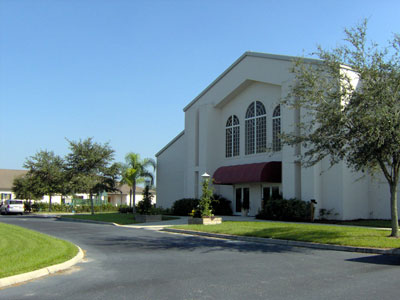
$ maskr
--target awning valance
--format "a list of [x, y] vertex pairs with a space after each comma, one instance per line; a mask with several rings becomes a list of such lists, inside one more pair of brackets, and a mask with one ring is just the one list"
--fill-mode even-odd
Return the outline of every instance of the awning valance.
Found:
[[281, 183], [282, 179], [282, 162], [265, 162], [263, 163], [258, 163], [228, 166], [221, 167], [216, 170], [213, 176], [213, 184], [229, 185], [241, 183], [264, 182]]

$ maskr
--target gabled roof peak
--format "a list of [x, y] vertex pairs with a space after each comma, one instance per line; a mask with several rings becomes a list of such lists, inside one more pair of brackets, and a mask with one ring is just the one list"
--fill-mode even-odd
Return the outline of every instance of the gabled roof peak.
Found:
[[[248, 57], [256, 57], [276, 60], [291, 61], [301, 57], [293, 56], [281, 55], [265, 53], [257, 52], [247, 51], [243, 54], [230, 66], [220, 75], [208, 86], [196, 97], [187, 105], [183, 108], [184, 113], [185, 112], [200, 98], [209, 90], [216, 84], [228, 73], [245, 58]], [[314, 63], [316, 63], [321, 60], [308, 58], [303, 58], [305, 62]]]

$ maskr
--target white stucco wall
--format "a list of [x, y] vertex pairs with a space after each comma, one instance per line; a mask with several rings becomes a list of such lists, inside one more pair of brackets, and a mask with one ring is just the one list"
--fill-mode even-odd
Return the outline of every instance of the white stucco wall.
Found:
[[184, 177], [185, 169], [184, 171], [185, 157], [185, 148], [186, 132], [176, 139], [172, 144], [157, 155], [157, 207], [170, 208], [175, 201], [184, 197]]
[[[176, 199], [197, 197], [201, 196], [201, 174], [206, 172], [212, 175], [218, 167], [224, 166], [246, 164], [259, 162], [282, 161], [282, 181], [281, 188], [284, 198], [300, 198], [307, 201], [314, 198], [317, 202], [316, 217], [321, 208], [332, 210], [331, 218], [343, 219], [366, 218], [390, 218], [389, 191], [386, 181], [381, 178], [373, 179], [368, 176], [360, 179], [360, 174], [352, 173], [343, 162], [331, 167], [327, 158], [312, 167], [306, 168], [299, 163], [300, 155], [305, 152], [300, 146], [294, 147], [284, 146], [281, 151], [249, 155], [245, 155], [245, 114], [248, 107], [255, 100], [263, 103], [267, 112], [267, 145], [271, 147], [272, 137], [272, 116], [273, 110], [287, 94], [294, 75], [290, 74], [291, 59], [287, 57], [251, 53], [243, 56], [229, 68], [197, 97], [185, 107], [185, 135], [173, 143], [159, 155], [157, 175], [159, 206], [169, 207]], [[236, 115], [240, 122], [240, 156], [225, 159], [225, 124], [230, 115]], [[296, 132], [296, 122], [307, 121], [305, 111], [287, 109], [281, 106], [281, 132]], [[262, 183], [237, 185], [250, 187], [250, 215], [255, 215], [261, 204]], [[235, 209], [234, 186], [221, 186], [215, 185], [214, 191], [232, 201], [232, 208]], [[352, 84], [356, 85], [358, 78], [350, 73]]]

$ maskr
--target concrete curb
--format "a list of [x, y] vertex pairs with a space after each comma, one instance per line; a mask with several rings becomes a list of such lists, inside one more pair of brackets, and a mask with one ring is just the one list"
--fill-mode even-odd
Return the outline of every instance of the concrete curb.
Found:
[[269, 238], [261, 238], [255, 237], [239, 236], [224, 234], [219, 234], [203, 232], [189, 230], [179, 229], [165, 228], [160, 231], [175, 233], [192, 235], [196, 235], [206, 237], [218, 238], [234, 240], [249, 242], [253, 242], [265, 244], [271, 244], [287, 246], [308, 248], [324, 250], [342, 251], [375, 254], [400, 255], [400, 249], [398, 248], [389, 249], [369, 248], [362, 247], [342, 246], [338, 245], [322, 244], [307, 242], [286, 240], [282, 240]]
[[16, 275], [3, 278], [0, 279], [0, 288], [3, 288], [12, 285], [24, 282], [42, 277], [48, 275], [67, 269], [79, 262], [84, 258], [84, 254], [81, 248], [77, 245], [78, 251], [76, 256], [69, 260], [65, 262], [33, 271], [26, 273]]

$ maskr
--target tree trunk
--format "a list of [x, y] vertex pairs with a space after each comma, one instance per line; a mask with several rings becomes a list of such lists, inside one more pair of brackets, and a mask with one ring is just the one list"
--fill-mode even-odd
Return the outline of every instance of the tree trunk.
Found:
[[394, 237], [399, 237], [399, 231], [398, 233], [399, 228], [398, 221], [397, 200], [397, 181], [390, 183], [390, 193], [391, 199], [390, 197], [391, 205], [391, 215], [392, 231], [391, 236]]
[[136, 195], [136, 181], [133, 182], [132, 190], [133, 198], [132, 196], [133, 200], [133, 213], [136, 213], [135, 199]]
[[93, 197], [92, 193], [90, 193], [90, 197], [91, 207], [91, 214], [94, 215], [94, 206]]
[[130, 188], [130, 202], [129, 206], [132, 207], [132, 188]]
[[52, 210], [52, 195], [49, 195], [49, 212], [53, 211]]

